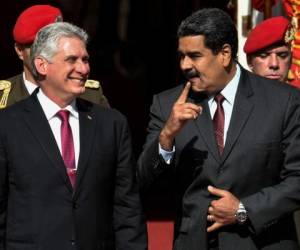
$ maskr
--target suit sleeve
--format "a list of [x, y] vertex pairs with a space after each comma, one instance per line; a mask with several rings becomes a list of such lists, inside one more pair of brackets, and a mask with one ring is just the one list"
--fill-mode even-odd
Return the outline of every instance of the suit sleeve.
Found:
[[300, 202], [300, 97], [299, 92], [292, 92], [287, 103], [284, 120], [282, 125], [283, 129], [281, 145], [284, 157], [278, 183], [277, 185], [267, 187], [252, 195], [241, 199], [247, 210], [251, 224], [256, 234], [259, 234], [273, 225], [277, 223], [277, 221], [289, 215], [294, 211], [299, 208]]
[[117, 168], [116, 177], [115, 197], [114, 206], [114, 226], [116, 234], [116, 249], [121, 250], [142, 250], [147, 249], [147, 239], [145, 219], [142, 209], [136, 179], [136, 166], [133, 154], [132, 147], [131, 138], [127, 122], [123, 117], [119, 135]]
[[161, 105], [158, 96], [154, 96], [152, 105], [150, 111], [150, 121], [148, 127], [148, 133], [144, 147], [138, 161], [137, 175], [139, 184], [142, 189], [146, 189], [151, 186], [156, 179], [163, 173], [168, 169], [172, 168], [173, 164], [166, 164], [163, 158], [159, 153], [159, 135], [165, 123], [167, 118], [163, 116], [161, 109]]
[[[6, 219], [7, 199], [7, 194], [8, 196], [7, 187], [7, 160], [5, 148], [4, 143], [4, 139], [1, 132], [3, 132], [3, 128], [2, 126], [2, 131], [0, 131], [0, 250], [4, 250], [5, 249], [5, 245], [6, 225]], [[0, 114], [0, 121], [2, 116]]]

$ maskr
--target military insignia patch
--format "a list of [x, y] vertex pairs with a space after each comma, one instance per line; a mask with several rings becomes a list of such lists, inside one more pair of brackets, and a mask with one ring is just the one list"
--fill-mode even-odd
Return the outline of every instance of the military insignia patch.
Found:
[[0, 80], [0, 91], [4, 92], [3, 93], [2, 96], [0, 100], [0, 109], [5, 108], [7, 104], [8, 97], [11, 89], [11, 82], [4, 80]]
[[88, 79], [85, 83], [85, 87], [93, 89], [98, 89], [100, 86], [100, 82], [95, 80]]

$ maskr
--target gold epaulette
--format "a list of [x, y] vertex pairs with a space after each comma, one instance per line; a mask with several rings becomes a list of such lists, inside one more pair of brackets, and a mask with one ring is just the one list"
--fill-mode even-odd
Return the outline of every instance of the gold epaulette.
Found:
[[100, 86], [100, 82], [95, 80], [88, 79], [85, 83], [85, 87], [93, 89], [99, 89]]
[[11, 89], [11, 82], [6, 80], [0, 80], [0, 91], [3, 91], [2, 98], [1, 96], [0, 103], [0, 109], [5, 108], [7, 104], [8, 97]]
[[289, 44], [293, 41], [296, 40], [297, 32], [295, 31], [299, 28], [297, 28], [298, 23], [297, 19], [293, 17], [291, 21], [291, 25], [289, 25], [289, 26], [285, 33], [284, 39], [285, 43]]

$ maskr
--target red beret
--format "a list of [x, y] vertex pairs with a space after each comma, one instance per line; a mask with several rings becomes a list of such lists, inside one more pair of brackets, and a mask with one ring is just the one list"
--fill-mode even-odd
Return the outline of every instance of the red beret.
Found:
[[31, 44], [34, 40], [37, 32], [43, 27], [47, 25], [55, 22], [62, 19], [62, 14], [59, 9], [49, 5], [35, 5], [28, 8], [21, 13], [17, 20], [13, 31], [13, 35], [15, 42], [22, 44]]
[[250, 54], [256, 52], [260, 50], [268, 47], [276, 43], [282, 42], [284, 43], [285, 34], [287, 30], [289, 27], [289, 21], [285, 18], [281, 16], [276, 16], [278, 17], [273, 17], [265, 20], [260, 23], [250, 32], [246, 41], [243, 49], [246, 54]]

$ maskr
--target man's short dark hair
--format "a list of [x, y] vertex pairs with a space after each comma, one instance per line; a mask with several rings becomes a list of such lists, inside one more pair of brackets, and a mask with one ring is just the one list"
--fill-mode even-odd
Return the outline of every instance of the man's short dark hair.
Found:
[[235, 25], [232, 20], [230, 16], [225, 12], [220, 9], [214, 8], [205, 8], [195, 12], [180, 23], [177, 33], [178, 38], [187, 36], [191, 36], [204, 35], [204, 42], [205, 46], [211, 50], [213, 54], [219, 53], [222, 49], [224, 44], [228, 44], [231, 46], [232, 54], [232, 58], [235, 59], [237, 54], [238, 44], [237, 31]]

